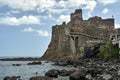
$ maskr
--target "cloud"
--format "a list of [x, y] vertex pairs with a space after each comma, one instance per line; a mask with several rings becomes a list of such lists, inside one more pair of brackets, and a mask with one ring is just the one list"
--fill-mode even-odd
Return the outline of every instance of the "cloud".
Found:
[[37, 5], [37, 4], [36, 0], [0, 0], [0, 2], [2, 5], [6, 5], [11, 8], [14, 9], [19, 9], [25, 11], [30, 10], [34, 10], [34, 9]]
[[43, 36], [46, 37], [50, 35], [48, 32], [49, 31], [42, 30], [38, 30], [35, 32], [37, 32], [39, 36]]
[[48, 15], [42, 16], [37, 16], [41, 19], [46, 19], [44, 20], [48, 19], [47, 20], [49, 19], [52, 20], [56, 20], [56, 19], [53, 15], [49, 14]]
[[96, 4], [97, 4], [95, 0], [68, 0], [64, 1], [62, 0], [58, 2], [58, 6], [59, 6], [65, 9], [69, 9], [73, 8], [74, 9], [84, 7], [82, 8], [86, 9], [90, 11], [93, 11], [96, 6]]
[[87, 13], [88, 17], [91, 17], [92, 16], [90, 12]]
[[68, 11], [70, 9], [74, 9], [83, 7], [83, 8], [88, 10], [90, 11], [94, 10], [94, 9], [96, 5], [97, 4], [95, 0], [58, 0], [60, 1], [52, 0], [0, 0], [1, 7], [2, 6], [7, 6], [11, 8], [12, 9], [18, 9], [24, 11], [32, 11], [30, 10], [41, 12], [45, 12], [45, 11], [53, 13], [60, 13], [66, 11]]
[[54, 6], [58, 3], [54, 0], [37, 0], [35, 1], [39, 4], [37, 4], [38, 7], [36, 8], [40, 11], [39, 12], [49, 11], [47, 10], [54, 8]]
[[69, 22], [70, 20], [70, 15], [60, 15], [57, 21], [58, 23], [65, 22]]
[[120, 24], [115, 24], [115, 28], [120, 28]]
[[35, 30], [30, 27], [26, 28], [23, 30], [21, 31], [26, 32], [34, 32]]
[[117, 2], [119, 0], [98, 0], [98, 2], [103, 4], [104, 5], [113, 4]]
[[14, 14], [19, 13], [20, 13], [20, 11], [14, 10], [12, 10], [11, 13], [16, 13]]
[[35, 16], [30, 15], [28, 16], [24, 16], [20, 18], [12, 17], [4, 17], [0, 18], [0, 24], [3, 24], [14, 25], [18, 26], [22, 24], [40, 24], [40, 22], [39, 18], [38, 18]]
[[34, 29], [30, 27], [23, 29], [22, 32], [34, 32], [38, 34], [38, 36], [46, 37], [50, 36], [50, 33], [48, 31], [44, 30], [40, 30]]
[[[85, 0], [85, 5], [86, 3], [85, 9], [90, 10], [88, 11], [93, 11], [96, 6], [97, 2], [96, 4], [96, 1], [92, 0]], [[84, 5], [84, 4], [83, 3], [83, 5]]]
[[8, 6], [13, 9], [19, 9], [25, 11], [35, 10], [38, 6], [39, 7], [41, 11], [45, 9], [49, 8], [55, 5], [56, 1], [54, 0], [9, 0], [11, 1], [7, 0], [0, 0], [0, 4], [3, 6], [7, 5]]
[[105, 14], [109, 12], [110, 11], [106, 8], [104, 9], [103, 9], [102, 13]]

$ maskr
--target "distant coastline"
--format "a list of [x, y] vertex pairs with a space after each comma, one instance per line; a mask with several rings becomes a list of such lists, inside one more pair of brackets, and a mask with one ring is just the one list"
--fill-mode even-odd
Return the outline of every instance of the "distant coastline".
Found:
[[38, 61], [42, 59], [39, 57], [0, 57], [0, 61]]

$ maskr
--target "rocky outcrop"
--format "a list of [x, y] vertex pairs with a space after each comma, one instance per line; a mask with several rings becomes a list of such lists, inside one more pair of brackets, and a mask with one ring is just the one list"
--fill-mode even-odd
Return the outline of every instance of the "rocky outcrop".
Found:
[[23, 80], [19, 78], [21, 77], [19, 76], [14, 76], [10, 77], [6, 76], [3, 80]]
[[33, 62], [26, 64], [29, 65], [39, 65], [43, 64], [39, 61], [37, 62]]
[[96, 17], [92, 17], [87, 20], [83, 20], [82, 15], [82, 11], [81, 9], [77, 9], [74, 14], [73, 12], [71, 15], [71, 19], [70, 22], [67, 23], [67, 25], [64, 21], [63, 24], [59, 25], [56, 25], [52, 27], [52, 36], [51, 41], [48, 47], [48, 48], [42, 58], [45, 59], [68, 59], [69, 56], [74, 54], [79, 53], [80, 48], [83, 47], [90, 46], [96, 43], [99, 43], [100, 42], [109, 40], [110, 33], [112, 33], [112, 31], [114, 28], [114, 18], [104, 19], [103, 19], [100, 17], [94, 16]]
[[72, 74], [74, 71], [75, 73], [75, 69], [68, 70], [62, 69], [64, 70], [60, 70], [60, 76], [68, 76]]
[[87, 71], [84, 69], [80, 69], [78, 70], [77, 70], [73, 73], [71, 74], [69, 78], [71, 79], [69, 80], [85, 80], [85, 76]]
[[34, 76], [36, 77], [32, 77], [28, 80], [54, 80], [52, 78], [48, 77], [38, 76]]
[[12, 66], [21, 66], [21, 64], [12, 64]]
[[56, 78], [59, 76], [69, 76], [76, 71], [75, 69], [67, 70], [64, 69], [60, 70], [56, 69], [52, 69], [48, 71], [45, 73], [46, 78], [47, 77]]
[[52, 69], [45, 73], [45, 76], [52, 77], [58, 77], [59, 73], [60, 73], [59, 70], [53, 69]]

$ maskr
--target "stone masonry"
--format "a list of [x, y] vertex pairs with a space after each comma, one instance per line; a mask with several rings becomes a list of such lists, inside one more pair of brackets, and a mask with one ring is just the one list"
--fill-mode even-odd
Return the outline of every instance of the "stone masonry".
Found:
[[87, 20], [83, 20], [82, 15], [82, 9], [78, 9], [73, 13], [72, 12], [71, 17], [70, 22], [67, 23], [67, 25], [64, 21], [63, 24], [59, 25], [56, 25], [52, 27], [52, 36], [51, 41], [48, 47], [48, 48], [43, 56], [44, 59], [58, 59], [68, 55], [75, 54], [78, 52], [81, 47], [84, 47], [89, 46], [93, 44], [98, 42], [105, 41], [109, 40], [109, 37], [112, 32], [114, 28], [114, 18], [102, 19], [102, 18], [97, 16], [91, 17]]

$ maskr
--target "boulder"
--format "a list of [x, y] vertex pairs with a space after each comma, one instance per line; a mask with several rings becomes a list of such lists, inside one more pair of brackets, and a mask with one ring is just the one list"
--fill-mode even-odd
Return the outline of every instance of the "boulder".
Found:
[[37, 77], [32, 77], [28, 80], [54, 80], [52, 78], [40, 76], [35, 76]]
[[112, 75], [108, 74], [103, 74], [102, 77], [104, 80], [113, 80], [113, 79]]
[[113, 65], [114, 66], [110, 67], [109, 71], [117, 71], [117, 68]]
[[63, 66], [67, 66], [67, 62], [65, 61], [56, 61], [53, 65]]
[[12, 66], [21, 66], [21, 64], [12, 64]]
[[67, 70], [63, 69], [64, 70], [60, 70], [60, 76], [69, 76], [70, 75]]
[[21, 77], [19, 76], [13, 76], [11, 77], [7, 76], [2, 80], [23, 80], [19, 78]]
[[76, 69], [72, 69], [68, 71], [69, 70], [62, 69], [64, 70], [60, 70], [60, 76], [68, 76], [72, 74], [75, 70]]
[[67, 71], [72, 74], [73, 73], [77, 70], [74, 69], [70, 69], [72, 70]]
[[90, 73], [86, 75], [86, 79], [88, 80], [92, 80], [92, 75]]
[[118, 72], [118, 76], [120, 76], [120, 69]]
[[41, 64], [40, 60], [39, 62], [33, 62], [26, 64], [29, 65], [41, 65]]
[[72, 80], [84, 80], [87, 72], [85, 69], [80, 69], [78, 70], [77, 70], [73, 73], [70, 75], [69, 79]]
[[96, 74], [101, 74], [102, 73], [102, 69], [98, 68], [100, 69], [94, 68], [88, 68], [87, 70], [87, 74], [92, 74], [90, 75], [94, 77], [98, 75]]
[[58, 76], [60, 73], [60, 71], [56, 69], [52, 69], [45, 73], [45, 76], [52, 77], [58, 77]]

